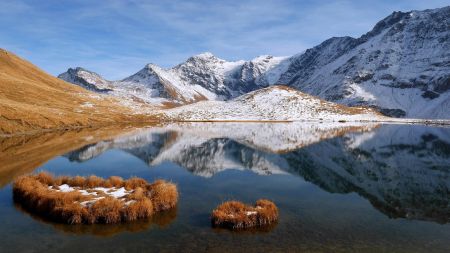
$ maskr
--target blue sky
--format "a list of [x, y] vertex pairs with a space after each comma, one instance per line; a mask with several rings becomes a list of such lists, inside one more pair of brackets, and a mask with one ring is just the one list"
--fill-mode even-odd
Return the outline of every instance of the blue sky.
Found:
[[191, 1], [187, 0], [179, 1], [133, 1], [105, 0], [101, 1], [83, 0], [76, 1], [54, 0], [16, 1], [0, 0], [0, 47], [11, 51], [29, 60], [53, 75], [63, 72], [69, 67], [81, 66], [94, 71], [111, 80], [125, 77], [141, 69], [146, 63], [155, 63], [164, 67], [170, 67], [185, 60], [189, 56], [208, 51], [225, 60], [251, 59], [259, 55], [268, 54], [279, 56], [295, 54], [314, 46], [333, 36], [350, 36], [357, 37], [370, 30], [378, 21], [396, 10], [406, 11], [414, 9], [418, 10], [448, 6], [448, 0], [415, 0], [343, 1], [306, 0], [302, 1], [287, 0]]

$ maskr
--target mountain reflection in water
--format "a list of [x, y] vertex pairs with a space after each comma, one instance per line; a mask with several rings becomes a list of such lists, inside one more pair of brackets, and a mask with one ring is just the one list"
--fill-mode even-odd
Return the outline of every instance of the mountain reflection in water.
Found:
[[64, 155], [72, 161], [83, 162], [95, 157], [110, 149], [120, 149], [137, 157], [150, 166], [169, 161], [179, 165], [197, 176], [208, 177], [227, 169], [248, 170], [261, 175], [286, 174], [299, 175], [308, 181], [331, 193], [346, 193], [355, 192], [370, 201], [374, 207], [390, 217], [433, 221], [446, 224], [450, 219], [450, 129], [421, 126], [387, 125], [380, 127], [373, 125], [353, 125], [348, 123], [339, 125], [294, 123], [289, 124], [259, 123], [186, 123], [140, 130], [120, 137], [88, 145]]

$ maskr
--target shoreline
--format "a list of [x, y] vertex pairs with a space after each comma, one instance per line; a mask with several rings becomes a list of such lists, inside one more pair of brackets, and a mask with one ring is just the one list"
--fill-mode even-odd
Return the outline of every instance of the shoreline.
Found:
[[31, 136], [39, 134], [62, 132], [87, 129], [96, 130], [100, 130], [110, 128], [118, 128], [123, 127], [124, 130], [139, 127], [145, 127], [169, 124], [172, 123], [234, 123], [272, 123], [276, 124], [291, 123], [313, 123], [317, 124], [326, 123], [334, 123], [338, 124], [349, 123], [368, 123], [391, 124], [419, 125], [443, 127], [450, 126], [450, 119], [438, 119], [432, 120], [428, 119], [400, 118], [388, 118], [390, 119], [370, 120], [326, 120], [314, 119], [292, 120], [244, 120], [240, 119], [232, 120], [221, 119], [215, 120], [163, 120], [157, 121], [135, 122], [129, 122], [113, 124], [95, 124], [84, 126], [66, 126], [53, 128], [33, 129], [29, 131], [25, 131], [5, 134], [0, 133], [0, 138], [7, 138], [21, 136]]

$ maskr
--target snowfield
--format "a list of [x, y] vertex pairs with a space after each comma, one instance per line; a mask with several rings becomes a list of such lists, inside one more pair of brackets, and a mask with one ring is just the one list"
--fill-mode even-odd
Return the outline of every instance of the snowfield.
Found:
[[310, 120], [337, 121], [373, 121], [382, 120], [386, 118], [370, 108], [353, 108], [342, 106], [316, 98], [284, 86], [273, 86], [252, 92], [230, 101], [203, 101], [188, 105], [162, 111], [160, 112], [170, 120], [189, 121], [297, 121], [302, 120], [306, 121]]

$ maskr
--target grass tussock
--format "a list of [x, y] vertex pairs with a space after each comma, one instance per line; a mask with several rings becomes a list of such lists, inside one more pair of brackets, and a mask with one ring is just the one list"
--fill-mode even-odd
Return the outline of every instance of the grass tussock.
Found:
[[259, 199], [254, 206], [247, 205], [238, 201], [230, 201], [223, 203], [216, 208], [212, 213], [211, 219], [213, 227], [220, 227], [232, 229], [242, 229], [258, 227], [264, 227], [275, 223], [278, 219], [278, 210], [275, 204], [269, 200]]
[[[14, 200], [25, 208], [31, 211], [56, 221], [72, 224], [115, 223], [138, 220], [151, 217], [156, 212], [164, 211], [176, 206], [178, 199], [178, 193], [176, 185], [162, 180], [158, 180], [151, 184], [140, 178], [131, 178], [127, 180], [115, 176], [105, 179], [96, 176], [82, 177], [69, 177], [65, 176], [57, 177], [45, 172], [34, 175], [22, 176], [13, 183], [13, 192]], [[126, 189], [126, 195], [118, 197], [107, 193], [122, 189]], [[63, 185], [71, 187], [71, 191], [63, 191]], [[109, 188], [109, 191], [101, 191], [98, 187]], [[80, 191], [85, 190], [89, 195]]]
[[176, 206], [178, 199], [178, 192], [175, 184], [168, 184], [163, 180], [158, 180], [153, 183], [148, 187], [152, 189], [152, 198], [154, 205], [155, 210], [158, 211], [167, 210], [172, 208]]

